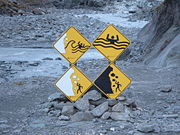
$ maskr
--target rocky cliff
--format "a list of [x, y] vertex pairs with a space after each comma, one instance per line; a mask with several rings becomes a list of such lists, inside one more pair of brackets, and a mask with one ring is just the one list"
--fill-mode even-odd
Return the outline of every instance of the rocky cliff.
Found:
[[150, 65], [157, 66], [175, 66], [179, 65], [180, 61], [180, 1], [178, 0], [165, 0], [160, 6], [156, 8], [155, 14], [151, 22], [144, 27], [139, 34], [139, 39], [143, 41], [145, 41], [145, 45], [142, 50], [145, 56], [146, 56], [145, 61], [145, 63]]

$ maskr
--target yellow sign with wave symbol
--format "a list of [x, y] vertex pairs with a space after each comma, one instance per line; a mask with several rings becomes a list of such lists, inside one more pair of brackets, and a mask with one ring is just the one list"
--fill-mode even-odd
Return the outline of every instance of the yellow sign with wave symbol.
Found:
[[93, 46], [106, 57], [109, 61], [114, 62], [118, 57], [119, 56], [123, 53], [128, 46], [129, 46], [130, 42], [121, 32], [112, 25], [109, 25], [99, 36], [93, 43]]

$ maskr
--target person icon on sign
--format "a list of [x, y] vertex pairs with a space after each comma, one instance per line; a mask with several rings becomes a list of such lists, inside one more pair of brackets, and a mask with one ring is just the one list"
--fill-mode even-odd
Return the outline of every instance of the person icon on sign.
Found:
[[110, 44], [116, 45], [114, 44], [119, 41], [119, 38], [117, 34], [116, 36], [116, 40], [114, 36], [111, 36], [111, 38], [109, 38], [109, 33], [106, 38], [108, 42], [109, 40]]
[[120, 88], [122, 85], [117, 81], [115, 82], [116, 86], [116, 93], [118, 89], [119, 92], [120, 90], [121, 92]]
[[82, 87], [81, 84], [77, 83], [77, 88], [78, 86], [77, 93], [78, 95], [79, 92], [82, 93], [81, 89], [83, 89], [83, 85]]

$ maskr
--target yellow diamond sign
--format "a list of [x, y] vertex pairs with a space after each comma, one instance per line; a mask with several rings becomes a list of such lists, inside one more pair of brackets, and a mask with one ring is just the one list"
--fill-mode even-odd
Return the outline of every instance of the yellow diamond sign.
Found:
[[71, 68], [66, 71], [66, 72], [55, 84], [58, 89], [63, 92], [70, 101], [75, 101], [81, 97], [92, 85], [91, 81], [77, 68], [74, 66], [71, 67]]
[[74, 27], [70, 27], [54, 44], [55, 45], [53, 45], [56, 50], [63, 56], [64, 56], [66, 60], [67, 60], [72, 64], [74, 64], [86, 51], [90, 48], [91, 44], [91, 43], [87, 41], [87, 39], [78, 32]]
[[123, 53], [128, 46], [129, 46], [130, 42], [123, 34], [112, 25], [109, 25], [99, 36], [93, 43], [93, 46], [105, 56], [109, 61], [114, 62], [118, 57], [119, 56]]
[[131, 82], [131, 80], [119, 69], [114, 64], [110, 64], [105, 70], [94, 82], [94, 83], [100, 91], [106, 95], [107, 97], [112, 98], [116, 98], [128, 87]]

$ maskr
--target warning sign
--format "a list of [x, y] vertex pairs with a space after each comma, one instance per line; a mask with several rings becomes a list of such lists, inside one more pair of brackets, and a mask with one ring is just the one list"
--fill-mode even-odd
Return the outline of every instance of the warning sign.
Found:
[[100, 76], [96, 79], [94, 83], [100, 91], [106, 95], [107, 97], [112, 98], [116, 98], [128, 87], [131, 82], [131, 80], [118, 68], [113, 64], [110, 64]]
[[127, 38], [112, 25], [109, 25], [99, 36], [93, 43], [93, 46], [106, 57], [109, 61], [114, 62], [118, 57], [119, 56], [123, 53], [128, 46], [129, 46], [130, 42]]
[[55, 84], [59, 90], [63, 92], [70, 101], [75, 101], [81, 97], [91, 86], [92, 84], [90, 80], [78, 69], [76, 68], [78, 67], [73, 66], [55, 83]]
[[78, 32], [74, 27], [70, 27], [55, 43], [53, 46], [54, 46], [54, 48], [72, 64], [74, 64], [86, 51], [90, 48], [91, 44], [91, 43], [87, 41], [87, 39]]

